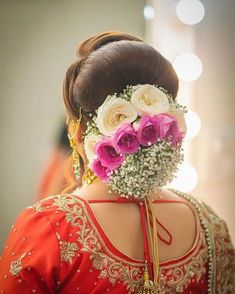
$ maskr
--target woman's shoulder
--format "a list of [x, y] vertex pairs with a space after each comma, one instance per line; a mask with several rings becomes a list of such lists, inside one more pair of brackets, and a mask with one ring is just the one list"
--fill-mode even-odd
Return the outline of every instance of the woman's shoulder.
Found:
[[57, 286], [57, 281], [63, 280], [68, 273], [68, 265], [72, 267], [76, 259], [76, 254], [79, 249], [77, 238], [77, 231], [79, 228], [79, 223], [76, 223], [79, 212], [81, 215], [82, 200], [72, 195], [55, 195], [44, 199], [31, 206], [24, 209], [18, 217], [11, 230], [6, 243], [3, 249], [0, 261], [0, 284], [5, 286], [7, 289], [11, 289], [11, 293], [25, 293], [22, 287], [22, 292], [17, 287], [22, 284], [26, 286], [35, 283], [34, 278], [38, 278], [32, 273], [38, 272], [45, 281], [49, 277], [54, 277], [49, 279], [48, 285], [51, 294]]
[[171, 190], [171, 194], [172, 193], [178, 197], [187, 201], [187, 203], [194, 207], [199, 217], [201, 225], [202, 225], [206, 233], [208, 240], [211, 240], [211, 245], [217, 252], [219, 254], [224, 255], [218, 250], [226, 250], [235, 257], [234, 249], [228, 227], [224, 219], [219, 216], [210, 205], [197, 197], [193, 196], [190, 194], [186, 193], [176, 190]]
[[18, 216], [10, 231], [7, 242], [4, 248], [3, 253], [10, 248], [19, 248], [21, 245], [23, 249], [26, 244], [29, 248], [36, 246], [45, 239], [47, 244], [55, 244], [52, 246], [58, 250], [54, 250], [54, 254], [59, 253], [59, 249], [62, 240], [65, 240], [69, 238], [70, 226], [79, 213], [83, 213], [82, 199], [78, 197], [68, 194], [64, 195], [58, 194], [60, 195], [54, 195], [43, 199], [31, 206], [26, 207]]
[[176, 197], [176, 199], [182, 199], [192, 206], [195, 207], [202, 222], [203, 223], [207, 224], [211, 227], [212, 227], [216, 226], [218, 230], [220, 227], [222, 231], [225, 227], [227, 231], [227, 226], [225, 221], [218, 215], [210, 205], [198, 197], [192, 195], [178, 190], [172, 189], [169, 190], [171, 197]]
[[208, 204], [201, 200], [186, 193], [181, 192], [174, 190], [173, 192], [180, 197], [184, 198], [196, 208], [205, 232], [208, 248], [208, 250], [211, 262], [210, 261], [211, 272], [215, 272], [214, 281], [217, 285], [218, 289], [218, 293], [230, 293], [234, 290], [235, 284], [235, 249], [231, 240], [231, 237], [226, 223]]
[[34, 211], [35, 213], [42, 214], [42, 215], [47, 214], [51, 215], [60, 213], [61, 212], [65, 211], [75, 205], [78, 206], [82, 206], [83, 201], [84, 202], [82, 198], [72, 194], [68, 193], [69, 194], [58, 194], [50, 196], [39, 201], [33, 205], [26, 208], [26, 209], [30, 209]]

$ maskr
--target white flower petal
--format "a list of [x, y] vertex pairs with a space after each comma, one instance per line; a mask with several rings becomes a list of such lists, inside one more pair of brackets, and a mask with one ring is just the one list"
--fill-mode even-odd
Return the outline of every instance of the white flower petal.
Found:
[[89, 164], [90, 165], [97, 156], [94, 152], [94, 147], [95, 143], [97, 143], [102, 137], [103, 136], [93, 135], [95, 134], [92, 134], [85, 136], [84, 143], [84, 147], [85, 151]]
[[119, 126], [125, 122], [126, 123], [130, 123], [134, 121], [137, 117], [137, 113], [135, 109], [130, 102], [127, 101], [121, 98], [117, 98], [116, 96], [108, 96], [106, 100], [104, 102], [98, 109], [96, 121], [97, 126], [100, 132], [105, 135], [110, 136], [112, 135]]
[[152, 85], [146, 84], [144, 85], [138, 86], [136, 91], [134, 91], [131, 97], [131, 102], [134, 107], [138, 113], [139, 115], [148, 114], [152, 115], [167, 112], [169, 109], [169, 103], [167, 95], [156, 87]]

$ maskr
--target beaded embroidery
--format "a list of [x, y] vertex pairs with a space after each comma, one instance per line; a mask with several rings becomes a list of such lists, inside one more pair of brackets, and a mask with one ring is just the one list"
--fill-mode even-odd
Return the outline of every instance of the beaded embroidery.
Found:
[[58, 239], [60, 248], [60, 252], [61, 262], [65, 261], [66, 262], [70, 262], [68, 263], [72, 264], [72, 261], [76, 254], [79, 248], [77, 244], [73, 242], [62, 241], [60, 236], [59, 233], [56, 233], [57, 239]]
[[203, 227], [205, 231], [206, 238], [208, 250], [209, 261], [208, 268], [208, 293], [221, 293], [232, 294], [234, 290], [235, 282], [235, 250], [230, 239], [228, 231], [226, 224], [222, 219], [218, 217], [212, 209], [204, 203], [186, 194], [172, 189], [173, 192], [182, 197], [186, 199], [195, 206], [197, 210]]
[[230, 239], [226, 223], [217, 216], [211, 208], [204, 204], [208, 216], [208, 220], [210, 224], [213, 238], [213, 246], [214, 254], [215, 258], [212, 267], [209, 263], [209, 269], [212, 277], [213, 270], [212, 272], [213, 267], [214, 266], [215, 271], [216, 269], [216, 274], [214, 282], [217, 286], [216, 288], [219, 293], [223, 293], [230, 294], [234, 293], [235, 281], [235, 250]]
[[14, 276], [18, 275], [21, 271], [23, 267], [22, 259], [26, 256], [26, 252], [24, 252], [18, 259], [13, 261], [10, 265], [10, 271]]
[[71, 264], [72, 264], [72, 260], [76, 254], [78, 247], [76, 243], [72, 243], [64, 241], [59, 241], [60, 245], [61, 261], [65, 261], [70, 263]]

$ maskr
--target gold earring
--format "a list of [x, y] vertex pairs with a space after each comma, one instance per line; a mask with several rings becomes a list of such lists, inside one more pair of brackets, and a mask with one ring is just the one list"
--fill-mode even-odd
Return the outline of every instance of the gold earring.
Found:
[[97, 177], [90, 168], [87, 168], [83, 176], [83, 181], [85, 184], [86, 185], [90, 185]]

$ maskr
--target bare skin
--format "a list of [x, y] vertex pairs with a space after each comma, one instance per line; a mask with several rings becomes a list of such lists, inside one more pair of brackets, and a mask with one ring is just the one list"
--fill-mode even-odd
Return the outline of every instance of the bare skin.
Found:
[[[113, 245], [124, 254], [133, 259], [144, 261], [143, 250], [143, 238], [140, 219], [140, 213], [139, 208], [136, 204], [97, 203], [95, 204], [90, 204], [99, 224]], [[196, 237], [197, 225], [196, 217], [192, 209], [188, 205], [179, 203], [164, 203], [159, 204], [155, 204], [158, 219], [168, 230], [171, 234], [173, 238], [172, 244], [168, 245], [158, 239], [160, 258], [160, 262], [174, 259], [182, 256], [192, 248]], [[97, 180], [90, 185], [77, 190], [77, 194], [86, 200], [99, 199], [115, 199], [119, 195], [108, 193], [108, 186], [99, 180]], [[178, 196], [171, 192], [166, 190], [157, 193], [155, 198], [181, 200]], [[164, 233], [158, 225], [158, 229], [164, 237]]]
[[[135, 260], [144, 261], [143, 250], [143, 236], [141, 227], [139, 207], [135, 204], [107, 203], [90, 204], [90, 205], [99, 224], [112, 244], [120, 251], [127, 256]], [[198, 216], [194, 209], [189, 205], [182, 203], [160, 203], [154, 204], [158, 220], [164, 225], [171, 234], [173, 238], [172, 243], [168, 245], [158, 240], [160, 262], [166, 261], [178, 258], [187, 253], [193, 247], [199, 227]], [[86, 200], [99, 199], [115, 199], [120, 195], [113, 193], [109, 193], [107, 184], [97, 178], [92, 184], [82, 187], [75, 193]], [[166, 190], [156, 192], [155, 199], [167, 199], [182, 200], [178, 195]], [[86, 166], [88, 162], [84, 150], [83, 140], [78, 139], [77, 145], [77, 149]], [[84, 130], [80, 129], [78, 131], [77, 138], [80, 138]], [[158, 230], [164, 237], [164, 233], [158, 225]]]

